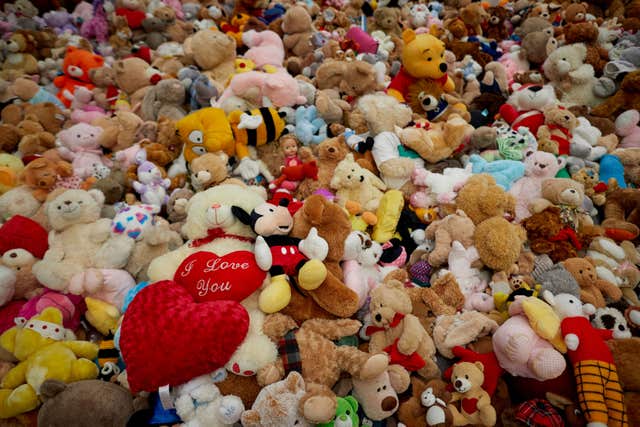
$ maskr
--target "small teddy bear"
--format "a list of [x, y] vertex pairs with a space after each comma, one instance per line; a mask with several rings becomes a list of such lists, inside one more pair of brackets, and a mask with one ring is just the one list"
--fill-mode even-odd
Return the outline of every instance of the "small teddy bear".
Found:
[[[484, 365], [480, 362], [471, 363], [469, 362], [463, 362], [455, 365], [452, 372], [451, 379], [454, 388], [448, 408], [451, 411], [454, 425], [459, 426], [471, 424], [479, 424], [485, 426], [494, 426], [496, 422], [496, 413], [495, 409], [491, 404], [491, 399], [489, 395], [482, 387], [484, 380]], [[453, 402], [461, 401], [461, 410], [458, 410]]]
[[575, 115], [563, 107], [553, 106], [543, 109], [545, 124], [539, 127], [537, 134], [539, 150], [549, 152], [556, 155], [570, 155], [570, 146], [572, 139], [572, 131], [578, 127], [579, 123]]
[[83, 123], [78, 123], [58, 133], [56, 143], [58, 151], [63, 158], [72, 161], [72, 165], [75, 175], [83, 179], [93, 176], [95, 169], [100, 170], [114, 166], [110, 159], [103, 155], [101, 147], [99, 143], [100, 137], [103, 131], [102, 128]]

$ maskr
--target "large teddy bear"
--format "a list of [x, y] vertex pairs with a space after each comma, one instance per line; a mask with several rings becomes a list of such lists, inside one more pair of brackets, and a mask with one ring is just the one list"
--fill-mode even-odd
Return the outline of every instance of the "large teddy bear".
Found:
[[552, 178], [565, 166], [565, 158], [557, 158], [552, 154], [544, 152], [528, 150], [525, 154], [525, 176], [516, 181], [508, 192], [516, 198], [516, 205], [515, 209], [516, 221], [520, 222], [530, 216], [529, 205], [531, 202], [542, 197], [542, 183], [545, 179]]
[[412, 302], [402, 283], [396, 280], [390, 280], [371, 291], [371, 297], [369, 306], [372, 325], [366, 328], [366, 334], [370, 336], [369, 351], [373, 353], [385, 352], [389, 354], [391, 363], [401, 365], [410, 371], [415, 371], [425, 379], [440, 377], [440, 371], [435, 362], [436, 349], [433, 340], [424, 328], [417, 317], [412, 314]]
[[513, 91], [506, 103], [501, 106], [499, 110], [501, 118], [511, 125], [512, 129], [517, 131], [520, 127], [527, 127], [532, 134], [536, 135], [539, 127], [544, 124], [545, 119], [542, 110], [549, 105], [554, 105], [558, 102], [552, 85], [540, 85], [534, 84], [522, 85], [515, 82], [512, 86]]
[[126, 292], [135, 285], [133, 278], [123, 269], [133, 248], [133, 241], [123, 236], [111, 236], [111, 220], [99, 217], [105, 197], [99, 190], [70, 190], [60, 193], [47, 202], [45, 211], [51, 231], [49, 238], [49, 247], [42, 260], [33, 265], [33, 271], [40, 283], [53, 290], [69, 292], [97, 298], [116, 306], [121, 307]]
[[[197, 194], [188, 201], [186, 206], [187, 218], [182, 232], [189, 240], [182, 246], [155, 259], [150, 263], [147, 273], [149, 281], [172, 280], [182, 263], [190, 256], [201, 251], [212, 252], [221, 257], [234, 252], [246, 251], [253, 252], [253, 241], [256, 236], [249, 226], [242, 223], [233, 215], [231, 207], [235, 205], [249, 212], [265, 201], [262, 195], [250, 187], [243, 187], [231, 184], [222, 184]], [[264, 321], [264, 315], [258, 308], [258, 292], [254, 292], [242, 302], [250, 317], [249, 331], [244, 341], [225, 366], [235, 374], [246, 375], [254, 375], [258, 369], [276, 360], [276, 346], [262, 332], [262, 325]], [[257, 291], [264, 283], [253, 284]]]

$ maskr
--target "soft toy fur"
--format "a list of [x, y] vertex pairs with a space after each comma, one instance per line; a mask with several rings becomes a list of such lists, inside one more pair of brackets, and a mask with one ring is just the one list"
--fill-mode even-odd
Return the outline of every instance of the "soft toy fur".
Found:
[[185, 424], [185, 427], [195, 427], [207, 425], [213, 427], [230, 427], [239, 421], [244, 410], [244, 405], [240, 398], [234, 395], [222, 395], [211, 375], [205, 375], [195, 378], [177, 387], [176, 392], [175, 405], [177, 413]]
[[58, 146], [58, 151], [63, 158], [72, 161], [72, 165], [74, 170], [74, 174], [84, 179], [94, 175], [96, 170], [104, 170], [114, 165], [111, 161], [103, 155], [99, 154], [100, 150], [99, 140], [102, 132], [102, 128], [89, 125], [85, 123], [78, 123], [58, 133], [56, 143]]
[[[371, 291], [370, 310], [372, 326], [377, 330], [370, 335], [369, 351], [373, 353], [386, 352], [390, 354], [392, 363], [400, 364], [411, 370], [416, 370], [419, 375], [426, 379], [434, 378], [441, 374], [434, 360], [435, 348], [433, 341], [420, 322], [412, 313], [411, 299], [400, 281], [390, 280]], [[422, 359], [415, 367], [407, 359]], [[409, 365], [403, 365], [406, 361]]]
[[398, 419], [408, 427], [449, 426], [453, 422], [451, 413], [446, 406], [450, 400], [451, 394], [447, 388], [447, 384], [443, 380], [435, 379], [429, 381], [425, 381], [418, 377], [411, 377], [411, 397], [407, 400], [401, 403], [398, 412]]
[[387, 187], [378, 177], [355, 162], [353, 154], [349, 153], [336, 167], [329, 186], [336, 191], [337, 203], [343, 206], [349, 201], [359, 203], [365, 211], [376, 211]]
[[51, 160], [45, 157], [41, 157], [30, 162], [23, 170], [20, 175], [20, 180], [31, 192], [34, 198], [43, 203], [50, 191], [54, 189], [58, 176], [63, 177], [70, 177], [73, 173], [71, 165], [67, 162], [61, 160], [57, 161]]
[[243, 412], [241, 419], [243, 427], [279, 427], [283, 426], [290, 427], [296, 426], [305, 427], [311, 427], [312, 424], [304, 418], [300, 405], [302, 399], [306, 392], [306, 385], [301, 375], [296, 372], [291, 372], [285, 379], [266, 386], [261, 390], [251, 408]]
[[418, 317], [425, 330], [431, 334], [437, 317], [441, 315], [453, 315], [464, 307], [465, 299], [456, 280], [454, 275], [450, 273], [446, 273], [436, 278], [432, 278], [430, 287], [416, 287], [407, 289], [412, 303], [412, 314]]
[[184, 41], [185, 53], [192, 56], [194, 61], [209, 78], [224, 85], [234, 73], [235, 69], [235, 60], [236, 42], [234, 38], [219, 31], [215, 31], [208, 29], [196, 32], [192, 37]]
[[69, 46], [66, 51], [63, 67], [63, 75], [55, 78], [53, 83], [59, 89], [58, 98], [65, 106], [69, 107], [73, 98], [76, 86], [81, 86], [90, 90], [94, 87], [90, 80], [88, 72], [92, 69], [103, 66], [104, 62], [104, 58], [84, 50]]
[[562, 229], [566, 227], [562, 220], [560, 207], [550, 207], [540, 212], [530, 216], [522, 222], [522, 226], [526, 229], [529, 245], [532, 251], [538, 254], [545, 254], [549, 256], [553, 262], [558, 262], [572, 257], [576, 257], [578, 248], [581, 248], [582, 244], [581, 240], [573, 241], [569, 239], [563, 240], [552, 240], [551, 238], [558, 235]]
[[[454, 390], [447, 408], [451, 411], [454, 425], [479, 424], [488, 426], [496, 424], [496, 413], [495, 409], [491, 404], [491, 399], [489, 395], [482, 387], [484, 380], [484, 365], [480, 362], [471, 363], [469, 362], [462, 362], [454, 365], [451, 378]], [[469, 408], [464, 404], [464, 400], [475, 399], [475, 410]], [[461, 408], [459, 411], [451, 402], [462, 401]]]
[[[386, 355], [365, 353], [352, 346], [338, 346], [331, 341], [356, 334], [361, 326], [360, 322], [348, 319], [331, 320], [319, 319], [308, 320], [298, 326], [291, 317], [280, 314], [272, 314], [267, 317], [263, 327], [267, 335], [276, 342], [284, 338], [291, 339], [287, 333], [293, 329], [300, 355], [302, 374], [308, 391], [302, 398], [300, 404], [301, 412], [307, 420], [317, 423], [328, 422], [335, 414], [337, 402], [331, 388], [339, 380], [341, 372], [348, 372], [352, 377], [364, 380], [375, 378], [386, 370], [389, 362]], [[287, 359], [283, 357], [273, 364], [263, 367], [258, 373], [258, 381], [264, 386], [282, 379], [291, 367], [287, 366]]]
[[228, 161], [228, 157], [223, 151], [212, 153], [206, 153], [193, 159], [190, 164], [191, 176], [191, 183], [196, 191], [202, 191], [221, 183], [229, 183], [240, 184], [240, 180], [229, 178]]
[[605, 218], [602, 224], [609, 234], [612, 229], [615, 233], [614, 238], [633, 239], [640, 234], [640, 190], [628, 188], [626, 189], [616, 189], [608, 194], [605, 206]]
[[580, 212], [583, 205], [585, 194], [583, 184], [568, 178], [550, 178], [542, 181], [542, 186], [541, 199], [533, 200], [529, 208], [530, 212], [537, 213], [542, 211], [550, 206], [560, 206], [568, 217], [567, 224], [573, 228], [578, 230], [587, 225], [593, 225], [593, 221], [588, 214]]
[[472, 246], [474, 241], [475, 226], [472, 220], [466, 214], [463, 210], [459, 210], [454, 214], [449, 215], [440, 220], [432, 222], [425, 230], [425, 238], [435, 241], [435, 246], [429, 254], [428, 259], [430, 265], [434, 267], [439, 267], [447, 261], [451, 247], [454, 241], [458, 241], [466, 248]]
[[146, 92], [141, 105], [141, 115], [144, 120], [151, 120], [156, 121], [161, 117], [166, 117], [173, 120], [179, 120], [186, 114], [182, 106], [185, 102], [186, 96], [184, 87], [180, 81], [176, 79], [165, 79], [156, 84]]
[[310, 178], [305, 178], [299, 185], [295, 194], [298, 199], [305, 199], [310, 196], [318, 189], [329, 189], [332, 178], [336, 167], [347, 155], [349, 151], [348, 147], [345, 142], [344, 136], [340, 136], [327, 139], [320, 143], [315, 149], [318, 162], [318, 179], [314, 180]]
[[[69, 335], [62, 325], [62, 315], [58, 309], [50, 307], [45, 309], [39, 314], [21, 324], [6, 331], [0, 337], [0, 346], [18, 359], [21, 362], [4, 376], [0, 393], [0, 418], [10, 418], [34, 409], [39, 405], [38, 396], [41, 392], [41, 387], [46, 380], [51, 379], [69, 382], [97, 378], [98, 368], [92, 361], [98, 354], [98, 345], [89, 342], [69, 340]], [[50, 337], [41, 327], [50, 326], [54, 336]], [[48, 322], [37, 326], [29, 327], [31, 320], [35, 323]], [[59, 329], [55, 332], [56, 325]]]
[[580, 286], [580, 299], [586, 304], [591, 304], [598, 308], [606, 307], [605, 296], [615, 302], [622, 298], [622, 292], [614, 283], [598, 278], [596, 271], [596, 264], [589, 258], [576, 258], [565, 259], [562, 264], [574, 277]]
[[312, 53], [313, 48], [310, 42], [311, 36], [313, 31], [312, 20], [307, 9], [301, 6], [295, 6], [288, 9], [283, 17], [282, 24], [282, 29], [284, 32], [283, 43], [288, 56], [295, 56], [303, 58]]
[[111, 237], [110, 233], [111, 221], [100, 217], [104, 196], [99, 190], [68, 190], [49, 201], [45, 209], [48, 222], [52, 230], [50, 237], [50, 246], [43, 259], [34, 265], [33, 272], [41, 283], [51, 289], [93, 296], [120, 307], [127, 291], [135, 284], [132, 278], [125, 271], [120, 270], [126, 263], [133, 247], [133, 242], [127, 238]]
[[638, 95], [640, 91], [640, 71], [634, 71], [627, 74], [623, 79], [618, 91], [604, 102], [593, 109], [592, 114], [599, 117], [604, 117], [612, 119], [612, 120], [625, 111], [633, 109], [640, 110], [640, 101]]
[[587, 49], [585, 45], [581, 43], [562, 46], [554, 51], [548, 56], [543, 65], [544, 73], [559, 94], [559, 99], [563, 102], [570, 105], [582, 105], [595, 106], [602, 101], [594, 92], [597, 81], [594, 75], [593, 67], [585, 62], [587, 54]]
[[530, 216], [529, 205], [531, 201], [541, 197], [541, 186], [543, 181], [548, 178], [553, 178], [564, 165], [566, 161], [562, 158], [557, 158], [550, 153], [540, 152], [530, 150], [525, 153], [525, 176], [514, 183], [509, 192], [515, 198], [516, 202], [515, 209], [516, 221], [520, 222]]
[[579, 123], [574, 114], [562, 107], [547, 107], [544, 111], [545, 124], [540, 127], [537, 132], [538, 146], [540, 151], [549, 152], [556, 155], [569, 155], [573, 129], [578, 127]]
[[410, 377], [408, 372], [400, 365], [390, 365], [386, 370], [379, 375], [373, 378], [364, 380], [364, 379], [353, 378], [352, 383], [353, 387], [352, 394], [360, 404], [364, 415], [361, 420], [361, 425], [375, 425], [374, 422], [379, 421], [383, 422], [394, 414], [398, 408], [399, 404], [399, 398], [398, 394], [407, 390], [410, 384]]

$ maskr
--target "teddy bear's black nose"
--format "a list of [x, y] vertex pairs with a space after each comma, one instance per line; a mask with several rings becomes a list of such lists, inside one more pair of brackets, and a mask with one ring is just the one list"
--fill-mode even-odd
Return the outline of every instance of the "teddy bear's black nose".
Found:
[[335, 148], [332, 147], [327, 150], [331, 153], [335, 152]]
[[377, 322], [381, 322], [382, 318], [381, 313], [380, 315], [379, 313], [375, 315], [375, 319]]
[[66, 205], [70, 205], [72, 202], [73, 201], [67, 200], [63, 203]]
[[565, 115], [564, 118], [565, 120], [569, 120], [571, 118], [569, 116]]
[[455, 385], [456, 388], [460, 388], [462, 386], [462, 382], [460, 380], [456, 380], [454, 385]]
[[542, 90], [542, 86], [530, 86], [528, 89], [528, 90], [533, 92], [537, 92], [541, 90]]
[[381, 407], [383, 411], [389, 411], [393, 410], [396, 407], [397, 403], [397, 399], [392, 396], [388, 396], [383, 399], [381, 403]]
[[446, 72], [447, 70], [447, 64], [445, 63], [441, 63], [439, 67], [440, 71], [442, 72]]

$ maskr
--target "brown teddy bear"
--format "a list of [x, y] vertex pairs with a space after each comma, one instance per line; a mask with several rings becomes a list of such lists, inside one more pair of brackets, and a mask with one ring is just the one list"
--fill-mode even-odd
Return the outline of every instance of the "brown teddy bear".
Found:
[[147, 72], [150, 66], [147, 62], [142, 59], [135, 57], [129, 57], [115, 62], [113, 68], [115, 75], [115, 81], [119, 89], [127, 95], [130, 103], [133, 108], [142, 103], [146, 91], [152, 86], [151, 78]]
[[522, 222], [522, 225], [526, 230], [530, 248], [534, 253], [541, 254], [546, 254], [551, 258], [554, 263], [573, 257], [577, 257], [577, 250], [582, 247], [582, 243], [578, 238], [572, 239], [568, 236], [566, 239], [550, 240], [555, 236], [560, 236], [560, 233], [565, 227], [562, 221], [560, 208], [556, 207], [550, 207], [540, 212], [534, 214]]
[[438, 267], [447, 262], [453, 241], [459, 241], [466, 249], [474, 244], [474, 239], [475, 227], [474, 223], [466, 214], [463, 210], [459, 210], [454, 214], [449, 215], [440, 220], [432, 222], [425, 230], [425, 238], [435, 241], [435, 246], [429, 255], [428, 259], [429, 263], [432, 267]]
[[26, 103], [20, 104], [10, 104], [3, 109], [1, 115], [2, 122], [6, 124], [12, 124], [16, 126], [23, 120], [28, 117], [39, 122], [46, 131], [56, 135], [62, 128], [68, 116], [56, 105], [50, 102], [44, 102], [35, 104]]
[[134, 113], [127, 111], [116, 111], [112, 117], [103, 117], [94, 121], [92, 125], [101, 127], [103, 130], [99, 138], [99, 142], [102, 147], [112, 150], [114, 152], [124, 150], [132, 146], [137, 140], [136, 136], [139, 129], [143, 123], [142, 119]]
[[384, 32], [389, 35], [397, 37], [401, 37], [402, 32], [402, 28], [400, 24], [401, 17], [401, 13], [399, 8], [383, 6], [376, 8], [368, 29], [371, 31], [379, 30]]
[[347, 155], [349, 151], [343, 135], [338, 137], [327, 139], [318, 145], [316, 149], [316, 154], [318, 161], [318, 180], [306, 178], [300, 183], [296, 192], [296, 197], [301, 200], [305, 199], [311, 195], [317, 190], [323, 188], [328, 189], [336, 167]]
[[629, 73], [624, 77], [620, 86], [617, 92], [592, 110], [592, 114], [599, 117], [605, 117], [614, 120], [618, 115], [627, 110], [636, 109], [640, 109], [640, 71], [634, 71]]
[[133, 37], [133, 32], [129, 26], [125, 17], [121, 16], [116, 16], [113, 21], [113, 27], [112, 34], [109, 38], [109, 45], [113, 47], [114, 51], [119, 58], [131, 53], [132, 46], [131, 41]]
[[[497, 416], [495, 408], [491, 405], [491, 399], [488, 393], [482, 387], [484, 380], [484, 365], [480, 362], [471, 363], [469, 362], [462, 362], [454, 365], [451, 376], [451, 380], [454, 390], [452, 394], [448, 408], [451, 411], [454, 425], [480, 424], [486, 426], [491, 426], [495, 425]], [[453, 403], [461, 400], [461, 408], [459, 411]]]
[[425, 117], [431, 122], [438, 121], [445, 121], [453, 114], [457, 114], [469, 122], [470, 116], [467, 110], [466, 106], [461, 98], [444, 92], [443, 86], [431, 80], [421, 79], [410, 85], [407, 100], [416, 116]]
[[487, 20], [487, 25], [484, 34], [485, 37], [499, 41], [507, 39], [509, 36], [509, 32], [505, 24], [509, 17], [510, 14], [505, 7], [496, 6], [498, 7], [491, 7], [487, 9], [487, 13], [489, 16]]
[[526, 239], [526, 232], [521, 226], [513, 224], [506, 220], [505, 216], [514, 214], [515, 208], [515, 199], [496, 184], [494, 178], [486, 174], [478, 174], [471, 177], [457, 194], [456, 201], [457, 208], [463, 210], [476, 226], [474, 241], [483, 264], [497, 271], [509, 269], [519, 257], [522, 245]]
[[344, 242], [351, 231], [351, 223], [345, 211], [336, 204], [329, 201], [321, 195], [311, 195], [305, 201], [304, 206], [295, 213], [293, 227], [290, 233], [290, 237], [306, 238], [312, 227], [316, 228], [319, 236], [325, 239], [329, 246], [329, 251], [324, 263], [328, 271], [325, 281], [315, 290], [300, 292], [293, 292], [291, 302], [281, 312], [291, 316], [298, 322], [313, 318], [349, 317], [358, 310], [358, 297], [356, 293], [345, 286], [342, 280], [343, 274], [340, 265], [344, 252]]
[[624, 399], [629, 425], [640, 425], [640, 372], [637, 368], [637, 360], [635, 356], [640, 350], [640, 338], [635, 337], [626, 339], [612, 339], [606, 341], [612, 353], [616, 367], [624, 393]]
[[21, 137], [18, 147], [18, 151], [22, 154], [23, 157], [44, 153], [46, 151], [55, 147], [55, 136], [51, 133], [47, 132], [42, 125], [38, 122], [36, 117], [27, 116], [29, 117], [19, 123], [16, 127]]
[[32, 54], [36, 52], [36, 46], [35, 39], [31, 33], [23, 30], [18, 30], [12, 34], [6, 43], [8, 54], [3, 64], [2, 77], [6, 79], [11, 80], [26, 74], [36, 74], [39, 72], [37, 59]]
[[626, 181], [632, 184], [637, 188], [640, 184], [640, 148], [627, 148], [625, 149], [618, 149], [611, 153], [618, 157], [624, 166], [624, 172]]
[[392, 364], [399, 364], [409, 371], [414, 371], [425, 379], [440, 377], [440, 371], [435, 362], [436, 349], [431, 337], [424, 328], [417, 317], [412, 314], [412, 307], [411, 298], [400, 281], [390, 280], [371, 290], [369, 308], [372, 326], [367, 328], [366, 333], [370, 335], [369, 352], [374, 353], [387, 352], [390, 356]]
[[599, 29], [596, 23], [592, 22], [583, 22], [579, 23], [575, 23], [564, 26], [564, 36], [566, 44], [583, 43], [587, 46], [587, 54], [584, 62], [593, 66], [596, 75], [601, 75], [604, 68], [609, 59], [608, 51], [599, 45], [598, 41], [599, 33]]
[[451, 273], [447, 273], [431, 280], [430, 287], [415, 287], [405, 289], [411, 298], [412, 308], [412, 314], [417, 317], [424, 328], [427, 332], [432, 333], [436, 318], [441, 315], [452, 315], [464, 308], [465, 298], [461, 291], [455, 276]]
[[551, 206], [556, 206], [560, 207], [563, 218], [563, 223], [575, 230], [581, 230], [586, 226], [593, 226], [593, 221], [591, 217], [582, 211], [582, 207], [585, 195], [584, 187], [581, 183], [568, 178], [551, 178], [543, 181], [542, 186], [542, 198], [534, 200], [529, 207], [530, 212], [535, 213], [540, 212]]
[[228, 163], [229, 158], [223, 151], [213, 153], [206, 153], [192, 160], [190, 164], [191, 176], [191, 183], [195, 191], [203, 191], [210, 187], [223, 183], [228, 184], [234, 184], [244, 186], [244, 182], [239, 179], [233, 178], [229, 178]]
[[580, 124], [573, 113], [563, 107], [552, 105], [543, 110], [545, 120], [545, 124], [539, 127], [537, 134], [538, 144], [538, 150], [545, 151], [557, 155], [570, 155], [570, 144], [572, 137], [572, 131]]
[[634, 240], [640, 233], [640, 190], [631, 188], [622, 189], [618, 188], [611, 191], [607, 195], [604, 212], [605, 218], [601, 225], [607, 230], [607, 235], [615, 239], [624, 240]]
[[303, 58], [313, 52], [313, 47], [311, 43], [311, 38], [313, 31], [312, 20], [310, 15], [306, 8], [302, 6], [293, 6], [287, 10], [283, 17], [282, 28], [284, 32], [283, 43], [288, 56], [295, 56]]
[[345, 31], [349, 29], [351, 22], [348, 16], [343, 11], [335, 9], [334, 7], [325, 7], [322, 12], [316, 16], [314, 23], [315, 28], [320, 28], [327, 32], [340, 31]]
[[460, 17], [466, 25], [469, 35], [481, 36], [483, 35], [482, 26], [489, 18], [490, 16], [480, 3], [471, 3], [460, 10]]
[[434, 164], [451, 157], [456, 150], [461, 147], [472, 133], [474, 129], [465, 119], [457, 114], [452, 114], [443, 122], [439, 122], [431, 123], [427, 130], [419, 125], [398, 130], [397, 133], [403, 145], [411, 149], [428, 162]]
[[[305, 381], [307, 392], [300, 402], [301, 411], [306, 419], [315, 423], [329, 422], [335, 415], [337, 402], [336, 397], [331, 389], [338, 381], [342, 372], [346, 372], [353, 378], [365, 380], [376, 377], [385, 371], [389, 363], [388, 357], [384, 354], [370, 354], [348, 345], [337, 346], [333, 341], [345, 337], [357, 334], [361, 326], [360, 321], [349, 319], [310, 319], [298, 325], [291, 317], [278, 313], [267, 316], [263, 325], [263, 332], [276, 343], [286, 339], [287, 344], [286, 348], [281, 348], [280, 358], [273, 363], [262, 367], [257, 374], [259, 384], [263, 386], [271, 384], [282, 379], [292, 370], [300, 371]], [[291, 354], [293, 344], [295, 344], [295, 354]]]
[[11, 124], [0, 124], [0, 152], [12, 153], [16, 150], [21, 138], [21, 134], [15, 126]]
[[564, 260], [562, 264], [567, 271], [573, 276], [580, 286], [580, 299], [585, 304], [591, 304], [598, 308], [602, 308], [607, 306], [605, 296], [615, 302], [619, 301], [622, 297], [622, 292], [614, 283], [599, 278], [596, 272], [596, 266], [593, 260], [588, 257], [584, 258], [574, 257]]
[[32, 190], [32, 194], [39, 202], [44, 202], [48, 194], [54, 187], [59, 177], [70, 177], [73, 173], [72, 165], [67, 162], [63, 161], [56, 162], [44, 157], [40, 157], [28, 163], [21, 173], [20, 180]]
[[[602, 185], [599, 185], [599, 174], [596, 168], [586, 166], [571, 173], [571, 179], [576, 182], [582, 184], [584, 189], [585, 195], [591, 199], [596, 206], [603, 206], [606, 200], [606, 194]], [[626, 166], [625, 168], [625, 174], [626, 172]]]

